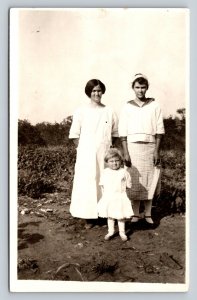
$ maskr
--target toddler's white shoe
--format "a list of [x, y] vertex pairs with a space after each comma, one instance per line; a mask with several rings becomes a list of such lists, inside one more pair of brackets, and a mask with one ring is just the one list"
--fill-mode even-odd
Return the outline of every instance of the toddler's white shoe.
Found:
[[109, 234], [105, 235], [104, 239], [107, 241], [111, 239], [114, 234], [115, 233], [107, 233]]
[[119, 233], [120, 236], [122, 241], [124, 241], [124, 242], [128, 240], [127, 235], [126, 237], [125, 233], [121, 233], [123, 232]]

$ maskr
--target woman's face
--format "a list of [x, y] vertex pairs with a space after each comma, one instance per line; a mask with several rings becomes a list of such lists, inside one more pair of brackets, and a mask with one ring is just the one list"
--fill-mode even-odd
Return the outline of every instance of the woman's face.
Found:
[[101, 102], [102, 94], [103, 94], [101, 89], [99, 85], [98, 85], [94, 87], [91, 93], [90, 97], [92, 101], [96, 103], [100, 103]]
[[147, 88], [146, 84], [140, 84], [140, 83], [136, 81], [134, 85], [133, 89], [137, 98], [140, 100], [141, 100], [145, 99], [145, 95], [147, 90]]

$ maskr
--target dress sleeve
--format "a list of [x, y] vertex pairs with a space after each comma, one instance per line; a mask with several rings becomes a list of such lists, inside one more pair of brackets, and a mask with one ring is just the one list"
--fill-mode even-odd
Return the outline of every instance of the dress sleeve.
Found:
[[99, 185], [104, 186], [105, 178], [106, 174], [105, 176], [106, 172], [105, 169], [104, 169], [101, 174], [100, 178]]
[[125, 171], [126, 181], [126, 186], [127, 188], [131, 188], [132, 186], [131, 177], [128, 171]]
[[81, 127], [82, 117], [82, 113], [81, 109], [78, 109], [74, 112], [73, 117], [73, 118], [69, 134], [69, 138], [71, 139], [78, 138], [80, 137]]
[[118, 118], [115, 112], [113, 112], [112, 117], [112, 136], [114, 137], [118, 137], [119, 136], [118, 133]]
[[156, 112], [156, 120], [157, 124], [156, 125], [156, 133], [159, 134], [164, 134], [165, 132], [163, 120], [162, 112], [160, 107], [158, 106], [157, 105]]
[[122, 108], [119, 119], [119, 124], [118, 129], [119, 135], [120, 137], [124, 137], [128, 135], [127, 117], [126, 110], [126, 105]]

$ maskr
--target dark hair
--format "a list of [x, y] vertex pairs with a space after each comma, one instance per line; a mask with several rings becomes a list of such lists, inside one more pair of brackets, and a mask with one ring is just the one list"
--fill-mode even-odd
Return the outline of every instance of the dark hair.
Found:
[[99, 85], [101, 89], [103, 94], [104, 94], [106, 90], [105, 86], [100, 80], [96, 79], [92, 79], [88, 81], [85, 87], [85, 92], [86, 94], [90, 99], [92, 91], [94, 87]]
[[143, 77], [139, 77], [135, 79], [132, 83], [132, 87], [133, 89], [136, 82], [137, 82], [142, 85], [146, 85], [147, 89], [149, 88], [149, 83], [147, 79]]
[[123, 163], [123, 158], [120, 150], [116, 148], [110, 148], [106, 154], [105, 153], [104, 161], [107, 163], [110, 158], [117, 157], [120, 159], [121, 163]]

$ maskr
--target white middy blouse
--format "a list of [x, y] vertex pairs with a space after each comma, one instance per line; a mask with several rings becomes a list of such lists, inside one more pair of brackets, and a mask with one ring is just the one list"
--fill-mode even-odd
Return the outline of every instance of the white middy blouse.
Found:
[[119, 123], [119, 137], [127, 137], [127, 142], [155, 142], [155, 134], [163, 134], [165, 133], [162, 114], [161, 109], [158, 103], [152, 98], [148, 98], [146, 102], [140, 107], [134, 100], [129, 101], [124, 105], [120, 114]]

